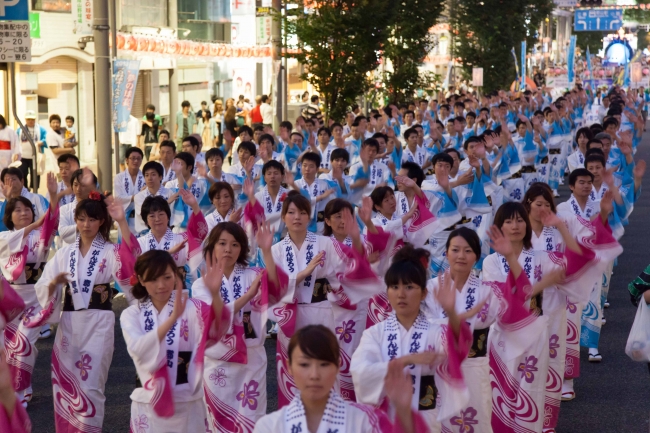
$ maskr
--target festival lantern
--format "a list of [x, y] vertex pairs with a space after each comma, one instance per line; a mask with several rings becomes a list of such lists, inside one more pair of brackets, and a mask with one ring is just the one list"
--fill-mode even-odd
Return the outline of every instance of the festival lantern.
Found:
[[118, 33], [116, 37], [117, 47], [117, 49], [124, 49], [125, 43], [125, 38], [123, 34]]
[[224, 56], [227, 57], [232, 57], [233, 53], [232, 52], [233, 50], [231, 49], [233, 48], [228, 45], [225, 45], [225, 51]]
[[155, 43], [155, 52], [160, 53], [164, 53], [165, 51], [165, 42], [162, 40], [156, 40]]
[[135, 50], [137, 46], [137, 42], [134, 36], [132, 35], [127, 35], [125, 39], [125, 50], [130, 51], [131, 51]]

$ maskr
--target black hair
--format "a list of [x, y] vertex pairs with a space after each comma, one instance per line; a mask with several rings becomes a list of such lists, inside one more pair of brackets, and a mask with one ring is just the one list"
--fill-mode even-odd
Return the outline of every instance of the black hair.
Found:
[[190, 102], [186, 100], [184, 100], [183, 102], [182, 100], [181, 107], [190, 107]]
[[522, 201], [527, 212], [530, 212], [530, 205], [537, 197], [541, 197], [550, 204], [551, 211], [556, 214], [556, 208], [552, 190], [547, 183], [541, 182], [533, 182], [530, 186], [527, 192], [526, 192]]
[[[132, 287], [131, 292], [134, 298], [142, 302], [146, 300], [149, 296], [144, 285], [139, 281], [148, 282], [153, 281], [165, 274], [170, 267], [178, 279], [179, 278], [177, 265], [169, 252], [162, 250], [152, 249], [137, 257], [134, 269], [135, 274], [138, 278], [138, 282]], [[176, 300], [178, 303], [180, 300]]]
[[153, 170], [157, 172], [161, 178], [163, 177], [164, 173], [163, 166], [159, 163], [155, 161], [149, 161], [143, 166], [142, 171], [143, 175], [149, 170]]
[[522, 203], [514, 202], [505, 202], [500, 206], [495, 215], [494, 220], [494, 225], [501, 229], [506, 220], [515, 218], [517, 216], [521, 217], [524, 221], [526, 225], [526, 231], [523, 240], [524, 249], [532, 249], [532, 228], [527, 210]]
[[335, 122], [330, 125], [330, 130], [333, 131], [334, 129], [334, 128], [338, 127], [342, 129], [343, 128], [341, 124], [339, 122]]
[[302, 162], [307, 161], [311, 161], [315, 163], [316, 167], [320, 167], [321, 161], [322, 163], [321, 155], [317, 153], [313, 152], [308, 152], [303, 155]]
[[331, 153], [330, 157], [330, 161], [334, 161], [338, 159], [343, 159], [347, 162], [349, 162], [350, 158], [349, 157], [349, 153], [346, 149], [342, 148], [335, 148]]
[[277, 169], [283, 176], [285, 173], [285, 169], [283, 165], [279, 162], [275, 160], [270, 160], [264, 164], [262, 168], [262, 175], [264, 176], [269, 169]]
[[248, 237], [242, 227], [237, 223], [226, 221], [216, 225], [209, 234], [205, 241], [205, 245], [203, 249], [203, 255], [206, 262], [213, 257], [214, 249], [217, 244], [222, 233], [225, 232], [231, 234], [240, 245], [240, 252], [236, 260], [237, 263], [244, 266], [248, 266], [248, 262], [247, 258], [250, 250]]
[[125, 153], [125, 159], [128, 159], [132, 153], [137, 153], [142, 157], [144, 157], [144, 155], [143, 151], [139, 148], [135, 146], [132, 146], [128, 148]]
[[427, 275], [427, 271], [430, 254], [427, 250], [420, 248], [415, 248], [410, 244], [406, 243], [393, 257], [392, 263], [385, 275], [384, 279], [387, 289], [400, 283], [407, 284], [411, 283], [419, 286], [421, 290], [426, 291]]
[[167, 201], [164, 197], [160, 196], [148, 196], [144, 201], [141, 208], [141, 215], [142, 219], [148, 228], [150, 227], [147, 221], [148, 215], [154, 212], [163, 211], [167, 215], [168, 219], [168, 226], [171, 219], [171, 210], [169, 205]]
[[12, 175], [17, 177], [21, 182], [24, 180], [24, 176], [22, 171], [19, 168], [15, 167], [7, 167], [9, 168], [4, 168], [0, 173], [0, 180], [4, 183], [6, 174], [7, 175]]
[[613, 125], [617, 127], [619, 126], [619, 123], [617, 119], [612, 117], [609, 118], [603, 121], [602, 126], [603, 126], [603, 130], [605, 130], [611, 125]]
[[[82, 184], [81, 179], [83, 176], [83, 170], [81, 169], [77, 169], [79, 170], [76, 170], [72, 173], [70, 181], [71, 185], [73, 184], [76, 179], [79, 184]], [[93, 181], [93, 185], [97, 185], [98, 181], [98, 180], [95, 174], [91, 171], [91, 173]]]
[[161, 142], [159, 147], [160, 149], [163, 147], [168, 147], [172, 149], [173, 149], [174, 153], [176, 153], [176, 144], [171, 140], [165, 140]]
[[591, 156], [589, 155], [595, 154], [605, 157], [604, 151], [600, 148], [599, 148], [593, 147], [595, 148], [590, 148], [586, 151], [585, 156], [586, 157]]
[[[244, 141], [239, 144], [239, 146], [237, 152], [239, 153], [240, 150], [247, 150], [250, 154], [251, 156], [255, 157], [257, 153], [257, 149], [254, 143], [250, 141]], [[243, 164], [243, 161], [240, 162]]]
[[583, 127], [579, 129], [578, 129], [576, 133], [575, 138], [576, 144], [578, 140], [578, 138], [582, 135], [584, 135], [587, 139], [588, 141], [593, 139], [593, 134], [592, 130], [588, 127]]
[[481, 257], [481, 242], [476, 232], [469, 228], [465, 227], [461, 227], [454, 230], [450, 233], [446, 243], [446, 251], [448, 251], [451, 243], [451, 240], [456, 237], [462, 237], [468, 244], [476, 256], [477, 262]]
[[374, 138], [367, 138], [362, 144], [362, 148], [367, 146], [371, 146], [376, 148], [375, 149], [379, 152], [379, 142]]
[[268, 141], [272, 144], [270, 145], [273, 146], [275, 145], [275, 140], [272, 134], [264, 134], [260, 137], [259, 142], [260, 145], [263, 141]]
[[205, 160], [208, 161], [213, 158], [220, 158], [223, 162], [224, 158], [224, 155], [220, 148], [210, 148], [205, 154]]
[[240, 136], [243, 132], [247, 132], [251, 138], [254, 134], [253, 135], [253, 131], [249, 126], [245, 125], [244, 125], [240, 127], [238, 131], [238, 136]]
[[295, 135], [299, 136], [302, 139], [300, 140], [304, 140], [304, 137], [302, 133], [295, 131], [294, 131], [290, 133], [290, 138]]
[[301, 194], [299, 191], [291, 190], [287, 195], [287, 197], [283, 203], [281, 214], [281, 216], [283, 219], [287, 212], [290, 205], [293, 204], [300, 210], [306, 212], [307, 214], [311, 214], [311, 203], [309, 199]]
[[208, 191], [208, 196], [211, 203], [216, 195], [217, 196], [221, 191], [226, 190], [229, 194], [233, 202], [233, 207], [235, 203], [235, 197], [234, 192], [231, 185], [225, 182], [216, 182], [212, 184]]
[[387, 194], [391, 194], [394, 195], [394, 190], [389, 186], [379, 186], [374, 189], [370, 195], [371, 199], [373, 203], [373, 210], [378, 212], [378, 209], [381, 205]]
[[[449, 155], [452, 153], [456, 153], [459, 160], [462, 160], [462, 157], [459, 151], [454, 148], [448, 148], [443, 151], [443, 152], [436, 155], [445, 154]], [[453, 168], [453, 164], [452, 167], [450, 168]], [[453, 162], [453, 157], [452, 160]]]
[[404, 139], [407, 140], [408, 140], [410, 136], [414, 134], [417, 135], [418, 135], [418, 133], [415, 128], [411, 127], [412, 128], [408, 128], [404, 133]]
[[336, 337], [332, 331], [323, 325], [308, 325], [297, 330], [290, 339], [288, 347], [288, 362], [291, 366], [293, 352], [297, 346], [303, 354], [308, 357], [320, 361], [324, 361], [339, 367], [340, 363], [340, 348]]
[[72, 154], [67, 153], [69, 154], [64, 154], [60, 155], [57, 159], [57, 165], [63, 163], [69, 163], [69, 161], [73, 161], [77, 163], [77, 166], [80, 166], [80, 162], [77, 156]]
[[292, 122], [284, 120], [286, 121], [282, 121], [279, 125], [280, 128], [284, 128], [291, 132], [293, 128]]
[[388, 136], [385, 134], [380, 132], [376, 132], [371, 138], [375, 139], [376, 140], [380, 138], [384, 140], [385, 144], [386, 143], [388, 142]]
[[[354, 210], [352, 206], [349, 202], [345, 200], [340, 198], [336, 198], [328, 202], [324, 210], [324, 219], [331, 219], [332, 215], [333, 215], [342, 211], [347, 208], [354, 217]], [[323, 232], [323, 236], [332, 236], [333, 231], [330, 225], [325, 222]], [[353, 223], [357, 224], [356, 223], [353, 218]]]
[[187, 136], [182, 139], [182, 142], [189, 142], [192, 147], [196, 149], [197, 148], [201, 145], [200, 144], [197, 138], [191, 135]]
[[147, 110], [151, 110], [155, 111], [156, 107], [152, 104], [148, 104], [146, 107]]
[[22, 196], [18, 196], [10, 199], [7, 201], [6, 206], [4, 212], [3, 222], [7, 229], [12, 230], [14, 229], [14, 224], [12, 220], [12, 214], [16, 207], [17, 203], [21, 203], [32, 211], [32, 224], [35, 219], [34, 210], [32, 202], [28, 199]]
[[102, 236], [104, 240], [108, 242], [110, 238], [110, 230], [113, 222], [111, 217], [108, 212], [104, 196], [99, 193], [99, 199], [97, 200], [89, 198], [84, 199], [77, 203], [74, 214], [75, 222], [83, 213], [89, 218], [91, 218], [104, 221], [100, 227], [98, 233]]
[[264, 126], [260, 125], [255, 125], [253, 128], [253, 132], [262, 131], [264, 131]]
[[332, 132], [331, 132], [330, 128], [326, 127], [322, 126], [324, 127], [320, 127], [317, 132], [317, 135], [320, 135], [321, 132], [325, 132], [330, 137], [332, 136]]
[[177, 159], [183, 161], [186, 165], [187, 168], [191, 171], [193, 171], [194, 167], [195, 160], [194, 156], [187, 152], [178, 152], [174, 157], [174, 159]]
[[[48, 123], [50, 123], [54, 120], [59, 120], [57, 121], [61, 122], [61, 117], [57, 114], [53, 114], [49, 116]], [[4, 121], [4, 117], [3, 116], [2, 121]], [[5, 127], [6, 125], [6, 121], [4, 125]], [[0, 122], [0, 126], [2, 123], [3, 122]]]
[[411, 179], [415, 179], [417, 186], [420, 187], [426, 178], [423, 170], [417, 163], [413, 162], [408, 162], [408, 161], [401, 164], [401, 170], [407, 170], [407, 177]]
[[593, 182], [594, 177], [592, 173], [590, 172], [585, 168], [578, 168], [576, 169], [570, 173], [569, 178], [569, 186], [575, 186], [576, 180], [577, 182], [578, 177], [589, 177], [592, 182]]
[[594, 162], [600, 162], [605, 169], [606, 165], [605, 157], [601, 154], [595, 153], [591, 153], [585, 157], [585, 160], [584, 167], [587, 168], [588, 164]]
[[469, 147], [469, 144], [476, 142], [480, 142], [479, 143], [483, 141], [482, 138], [475, 136], [471, 136], [463, 143], [463, 147], [465, 151], [467, 151]]

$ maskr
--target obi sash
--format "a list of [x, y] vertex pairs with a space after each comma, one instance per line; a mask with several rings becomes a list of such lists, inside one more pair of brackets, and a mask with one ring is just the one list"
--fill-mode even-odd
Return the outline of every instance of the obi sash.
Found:
[[[94, 285], [91, 294], [90, 299], [87, 310], [97, 310], [112, 311], [112, 291], [109, 283], [101, 284]], [[63, 311], [81, 311], [86, 309], [75, 310], [69, 285], [64, 286], [64, 300]]]

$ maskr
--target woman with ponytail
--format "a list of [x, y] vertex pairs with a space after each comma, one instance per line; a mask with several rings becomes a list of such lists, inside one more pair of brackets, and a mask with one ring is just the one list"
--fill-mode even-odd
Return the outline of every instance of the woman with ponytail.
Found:
[[[104, 413], [104, 389], [114, 349], [114, 337], [115, 315], [112, 309], [111, 282], [116, 281], [125, 293], [127, 300], [132, 301], [130, 277], [133, 273], [135, 258], [133, 252], [139, 243], [130, 232], [123, 207], [111, 199], [106, 199], [99, 193], [93, 190], [88, 198], [80, 201], [75, 210], [75, 219], [78, 234], [75, 242], [60, 249], [46, 265], [42, 275], [35, 287], [38, 300], [43, 309], [39, 321], [29, 325], [38, 326], [43, 322], [59, 323], [52, 353], [52, 377], [56, 431], [98, 432], [102, 428]], [[117, 222], [123, 236], [122, 243], [115, 245], [108, 241], [113, 220]], [[84, 179], [85, 185], [93, 181]]]
[[[9, 230], [0, 232], [0, 270], [13, 289], [24, 300], [25, 309], [7, 325], [4, 334], [8, 366], [13, 378], [13, 385], [17, 393], [19, 403], [25, 408], [32, 397], [32, 388], [31, 379], [38, 352], [36, 344], [40, 334], [40, 327], [27, 327], [31, 320], [38, 320], [41, 310], [34, 286], [43, 272], [49, 253], [49, 247], [56, 232], [59, 216], [59, 202], [54, 198], [50, 203], [50, 207], [44, 215], [36, 220], [32, 204], [26, 197], [18, 196], [8, 200], [5, 210], [4, 223]], [[47, 173], [47, 186], [51, 197], [56, 197], [57, 185], [54, 174]]]
[[[154, 249], [139, 256], [135, 264], [132, 293], [137, 302], [122, 313], [120, 323], [128, 351], [134, 362], [138, 376], [137, 386], [131, 395], [132, 402], [130, 427], [132, 432], [140, 431], [189, 433], [204, 431], [207, 421], [205, 406], [203, 399], [203, 373], [204, 351], [207, 346], [214, 345], [228, 329], [231, 315], [228, 309], [224, 308], [218, 288], [211, 294], [210, 305], [196, 299], [189, 299], [183, 294], [184, 280], [178, 271], [175, 260], [168, 252]], [[213, 278], [217, 269], [210, 268], [206, 278]]]
[[[427, 295], [427, 269], [429, 257], [428, 251], [414, 248], [408, 243], [394, 256], [393, 261], [385, 276], [388, 299], [393, 310], [385, 320], [365, 330], [359, 346], [352, 357], [351, 370], [358, 402], [381, 406], [392, 416], [396, 409], [385, 398], [389, 391], [385, 389], [384, 381], [391, 363], [399, 363], [399, 368], [412, 376], [413, 382], [411, 401], [411, 408], [420, 412], [430, 432], [440, 432], [439, 418], [445, 418], [460, 410], [467, 398], [459, 363], [466, 357], [471, 339], [469, 327], [463, 322], [474, 315], [484, 306], [480, 303], [458, 315], [455, 308], [456, 294], [448, 274], [443, 278], [435, 295], [437, 301], [447, 315], [445, 323], [428, 321], [422, 308]], [[442, 390], [442, 406], [437, 408], [438, 388]], [[439, 382], [434, 381], [435, 371], [443, 372], [437, 376]]]

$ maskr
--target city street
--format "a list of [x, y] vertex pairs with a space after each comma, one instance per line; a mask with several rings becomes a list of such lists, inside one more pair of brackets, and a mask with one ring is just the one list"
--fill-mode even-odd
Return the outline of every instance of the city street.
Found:
[[[650, 230], [643, 225], [650, 210], [650, 195], [645, 191], [636, 205], [622, 241], [624, 252], [615, 268], [609, 296], [611, 307], [604, 312], [607, 322], [602, 331], [600, 350], [604, 360], [599, 364], [588, 363], [586, 349], [582, 351], [581, 376], [576, 382], [576, 400], [562, 404], [558, 433], [576, 433], [609, 432], [642, 433], [648, 432], [648, 417], [650, 413], [650, 377], [646, 364], [634, 362], [625, 355], [624, 348], [636, 310], [629, 300], [627, 284], [642, 271], [650, 259]], [[117, 325], [115, 329], [115, 350], [106, 389], [106, 404], [103, 431], [109, 433], [127, 432], [129, 427], [130, 403], [129, 396], [135, 385], [135, 369], [126, 349], [119, 325], [119, 315], [126, 306], [124, 299], [114, 302]], [[34, 395], [28, 409], [35, 432], [44, 433], [54, 432], [53, 400], [50, 379], [50, 361], [53, 338], [38, 342], [39, 355], [33, 378]], [[267, 351], [269, 362], [267, 382], [268, 386], [268, 412], [275, 410], [277, 403], [275, 372], [275, 340], [267, 340]], [[650, 160], [650, 133], [645, 133], [643, 142], [640, 146], [636, 158]], [[568, 187], [564, 186], [560, 191], [562, 201], [569, 197]], [[650, 173], [646, 172], [645, 181], [650, 182]]]

